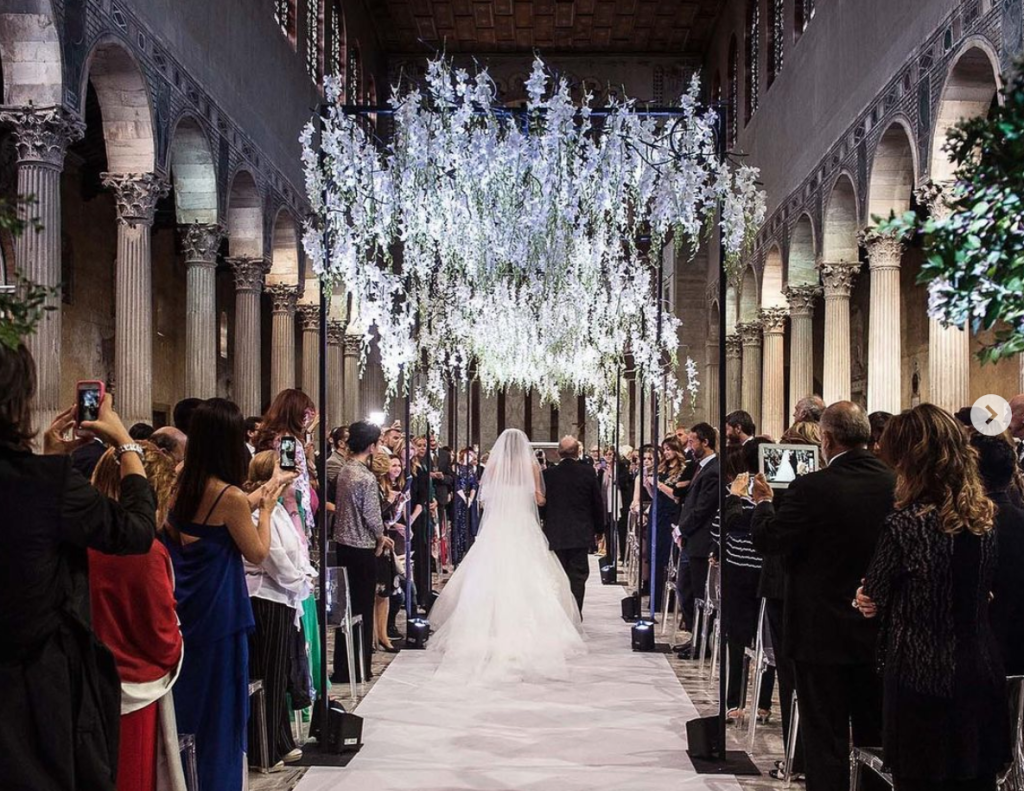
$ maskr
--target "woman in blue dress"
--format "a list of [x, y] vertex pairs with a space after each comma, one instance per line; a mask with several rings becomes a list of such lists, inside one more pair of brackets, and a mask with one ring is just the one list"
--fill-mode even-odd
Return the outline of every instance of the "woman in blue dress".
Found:
[[464, 448], [459, 454], [455, 478], [454, 518], [452, 533], [452, 556], [454, 565], [458, 566], [472, 545], [476, 535], [478, 520], [476, 499], [478, 491], [478, 480], [474, 451], [470, 448]]
[[[184, 659], [174, 693], [178, 732], [195, 735], [200, 788], [221, 791], [238, 791], [242, 788], [248, 714], [248, 633], [255, 627], [244, 575], [242, 557], [257, 565], [268, 556], [270, 544], [270, 517], [276, 500], [291, 477], [277, 470], [273, 479], [247, 496], [240, 487], [246, 478], [247, 456], [243, 415], [234, 403], [214, 397], [199, 406], [192, 417], [190, 436], [176, 498], [163, 538], [175, 570], [175, 594], [184, 642]], [[259, 504], [262, 513], [257, 529], [253, 530], [251, 512]]]

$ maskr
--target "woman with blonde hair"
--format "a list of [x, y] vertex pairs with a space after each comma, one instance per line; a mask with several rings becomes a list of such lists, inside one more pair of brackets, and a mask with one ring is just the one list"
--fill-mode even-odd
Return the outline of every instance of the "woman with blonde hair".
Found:
[[996, 775], [1010, 758], [1004, 672], [989, 618], [989, 599], [996, 562], [994, 510], [979, 475], [977, 455], [955, 418], [934, 405], [924, 404], [892, 418], [880, 439], [881, 456], [897, 473], [895, 510], [887, 519], [862, 588], [853, 603], [865, 617], [881, 616], [879, 659], [884, 683], [884, 756], [894, 778], [896, 791], [995, 791]]
[[[112, 651], [121, 681], [121, 729], [118, 760], [117, 791], [152, 791], [158, 786], [185, 789], [177, 743], [177, 730], [172, 697], [168, 694], [176, 681], [182, 656], [182, 637], [177, 620], [170, 558], [163, 543], [154, 539], [146, 555], [116, 556], [89, 550], [90, 597], [93, 627], [100, 640]], [[172, 498], [176, 480], [175, 461], [149, 441], [142, 441], [143, 465], [156, 498], [156, 526], [162, 529]], [[93, 472], [92, 484], [102, 495], [118, 501], [121, 493], [121, 469], [112, 448], [101, 456]]]

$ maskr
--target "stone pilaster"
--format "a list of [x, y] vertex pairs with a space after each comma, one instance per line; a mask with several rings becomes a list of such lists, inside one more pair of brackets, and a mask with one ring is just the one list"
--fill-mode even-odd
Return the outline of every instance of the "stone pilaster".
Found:
[[743, 348], [741, 394], [741, 408], [750, 414], [757, 428], [757, 432], [761, 433], [762, 346], [762, 328], [759, 320], [737, 324], [736, 329], [740, 336]]
[[215, 274], [218, 253], [224, 234], [221, 225], [194, 223], [180, 227], [187, 279], [186, 310], [186, 396], [206, 399], [216, 395], [217, 323]]
[[720, 420], [719, 399], [719, 374], [720, 346], [717, 339], [713, 339], [706, 342], [705, 346], [706, 352], [706, 360], [703, 384], [703, 392], [706, 420], [713, 426], [718, 426]]
[[157, 173], [102, 173], [102, 183], [114, 193], [118, 216], [118, 229], [115, 286], [115, 376], [117, 409], [126, 426], [138, 422], [152, 423], [152, 352], [153, 342], [151, 233], [157, 200], [169, 192], [169, 182]]
[[261, 309], [260, 302], [265, 276], [269, 270], [269, 264], [263, 258], [245, 257], [233, 257], [226, 260], [232, 268], [235, 276], [236, 294], [233, 395], [236, 402], [244, 414], [248, 416], [261, 414]]
[[359, 363], [361, 351], [361, 337], [356, 335], [346, 335], [344, 341], [344, 402], [343, 423], [349, 424], [362, 418], [360, 399], [360, 376]]
[[[34, 203], [23, 211], [24, 218], [38, 218], [40, 231], [29, 230], [15, 239], [14, 263], [20, 275], [47, 288], [55, 288], [61, 284], [61, 235], [62, 231], [60, 181], [67, 145], [83, 137], [85, 127], [80, 119], [61, 108], [40, 109], [23, 107], [0, 110], [0, 124], [11, 128], [17, 154], [17, 191], [19, 195], [34, 198]], [[70, 401], [70, 397], [63, 399], [60, 391], [62, 315], [60, 294], [56, 293], [47, 299], [47, 305], [57, 309], [47, 311], [34, 334], [24, 340], [36, 362], [37, 386], [33, 407], [36, 427], [44, 431]]]
[[785, 404], [784, 357], [784, 329], [788, 310], [784, 307], [772, 307], [760, 310], [760, 321], [763, 331], [762, 425], [761, 431], [778, 441], [784, 432], [786, 420]]
[[726, 359], [727, 411], [733, 411], [741, 408], [742, 396], [742, 339], [738, 333], [733, 333], [726, 336]]
[[360, 380], [360, 407], [364, 414], [360, 414], [360, 419], [364, 419], [369, 412], [384, 409], [386, 388], [381, 362], [381, 358], [379, 345], [380, 340], [374, 329], [373, 342], [367, 350], [365, 363]]
[[319, 367], [320, 353], [319, 344], [320, 340], [319, 323], [320, 308], [316, 305], [303, 304], [298, 306], [297, 310], [302, 330], [302, 374], [301, 379], [303, 391], [313, 400], [319, 411]]
[[785, 295], [790, 307], [790, 403], [791, 409], [800, 399], [813, 394], [813, 313], [815, 300], [821, 293], [821, 288], [815, 284], [788, 286]]
[[[970, 334], [967, 327], [945, 326], [935, 318], [929, 319], [929, 401], [947, 411], [954, 412], [964, 406], [970, 405]], [[918, 201], [928, 207], [932, 216], [937, 219], [947, 219], [951, 211], [944, 199], [945, 187], [935, 184], [930, 184], [917, 192]]]
[[282, 284], [273, 284], [265, 287], [273, 302], [272, 315], [271, 384], [271, 399], [284, 390], [294, 388], [296, 371], [295, 348], [295, 319], [299, 290], [297, 286]]
[[343, 374], [343, 345], [345, 334], [345, 323], [331, 319], [328, 323], [328, 357], [327, 362], [328, 376], [327, 403], [324, 408], [330, 429], [339, 426], [343, 420], [344, 389]]
[[870, 273], [870, 302], [868, 336], [867, 403], [869, 411], [884, 411], [896, 414], [900, 412], [902, 400], [902, 387], [900, 269], [903, 247], [902, 239], [889, 235], [864, 234], [861, 241], [868, 253]]
[[843, 262], [829, 263], [824, 262], [818, 265], [824, 287], [825, 311], [825, 340], [823, 386], [823, 400], [828, 405], [841, 400], [849, 400], [851, 393], [850, 297], [853, 283], [860, 268], [860, 264]]

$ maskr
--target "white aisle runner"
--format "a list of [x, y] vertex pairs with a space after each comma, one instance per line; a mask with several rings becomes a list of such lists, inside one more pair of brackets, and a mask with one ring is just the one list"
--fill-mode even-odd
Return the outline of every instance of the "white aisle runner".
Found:
[[663, 654], [635, 654], [629, 647], [629, 627], [620, 618], [621, 586], [602, 586], [593, 562], [584, 610], [588, 655], [576, 660], [573, 681], [510, 685], [498, 690], [466, 686], [448, 700], [433, 678], [437, 658], [428, 651], [404, 651], [389, 667], [356, 711], [365, 718], [363, 749], [346, 768], [311, 768], [295, 791], [388, 791], [404, 789], [423, 791], [686, 791], [693, 790], [740, 791], [734, 778], [696, 775], [686, 755], [685, 723], [698, 715]]

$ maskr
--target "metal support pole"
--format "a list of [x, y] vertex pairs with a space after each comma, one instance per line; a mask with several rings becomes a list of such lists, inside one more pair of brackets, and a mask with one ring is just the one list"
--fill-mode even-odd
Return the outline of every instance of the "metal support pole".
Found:
[[[658, 434], [660, 422], [660, 401], [656, 379], [651, 382], [651, 444], [653, 449], [652, 468], [652, 480], [653, 486], [650, 525], [650, 561], [649, 582], [650, 594], [649, 603], [652, 625], [656, 620], [657, 549], [659, 502], [659, 493], [658, 484], [660, 447]], [[660, 348], [663, 313], [663, 256], [658, 253], [656, 326], [655, 331], [656, 347]]]
[[413, 533], [412, 528], [412, 493], [415, 482], [412, 475], [411, 460], [412, 454], [410, 430], [411, 416], [412, 373], [404, 364], [402, 368], [406, 394], [403, 417], [405, 438], [404, 449], [405, 457], [403, 461], [405, 476], [408, 488], [408, 495], [406, 501], [405, 536], [406, 605], [407, 624], [415, 615], [416, 611], [413, 593], [414, 587]]

